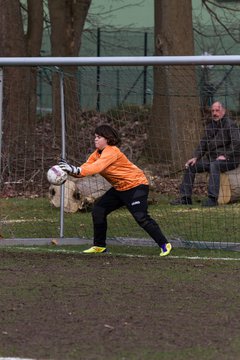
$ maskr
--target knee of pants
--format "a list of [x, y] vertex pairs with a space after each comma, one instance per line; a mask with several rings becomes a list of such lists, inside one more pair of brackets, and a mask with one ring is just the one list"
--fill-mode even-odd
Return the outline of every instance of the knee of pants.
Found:
[[214, 167], [218, 165], [218, 161], [211, 161], [210, 163], [210, 167]]
[[105, 210], [104, 208], [98, 206], [94, 206], [93, 210], [92, 211], [92, 218], [94, 223], [97, 224], [103, 223], [106, 219], [106, 215]]
[[186, 169], [185, 170], [185, 174], [187, 175], [191, 175], [196, 173], [197, 171], [196, 166], [190, 166]]
[[149, 224], [149, 219], [150, 219], [149, 215], [144, 212], [137, 212], [133, 214], [134, 218], [141, 227], [143, 227]]
[[220, 171], [219, 161], [212, 161], [210, 164], [210, 172], [215, 173], [221, 172]]

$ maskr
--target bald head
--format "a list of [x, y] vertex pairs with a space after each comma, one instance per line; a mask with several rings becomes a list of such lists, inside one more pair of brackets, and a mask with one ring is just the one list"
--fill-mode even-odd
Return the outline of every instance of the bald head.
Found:
[[211, 111], [212, 117], [214, 121], [217, 121], [223, 118], [225, 114], [226, 111], [223, 105], [221, 104], [223, 103], [218, 102], [214, 102], [211, 107]]

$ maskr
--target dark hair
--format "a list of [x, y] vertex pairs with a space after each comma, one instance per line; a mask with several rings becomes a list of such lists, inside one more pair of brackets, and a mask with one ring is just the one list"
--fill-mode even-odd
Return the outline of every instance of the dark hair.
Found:
[[120, 137], [117, 131], [110, 126], [108, 125], [99, 125], [95, 130], [95, 134], [96, 134], [103, 137], [108, 140], [107, 141], [108, 145], [120, 145], [121, 141]]

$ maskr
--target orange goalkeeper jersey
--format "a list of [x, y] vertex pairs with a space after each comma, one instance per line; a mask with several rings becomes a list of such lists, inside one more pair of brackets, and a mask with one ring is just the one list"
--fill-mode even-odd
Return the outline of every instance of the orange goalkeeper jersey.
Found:
[[104, 177], [115, 189], [119, 191], [123, 191], [128, 190], [142, 184], [148, 185], [148, 181], [143, 171], [135, 165], [122, 153], [118, 147], [114, 146], [107, 145], [102, 151], [96, 150], [92, 153], [86, 162], [81, 167], [81, 176], [86, 176], [93, 175], [98, 173]]

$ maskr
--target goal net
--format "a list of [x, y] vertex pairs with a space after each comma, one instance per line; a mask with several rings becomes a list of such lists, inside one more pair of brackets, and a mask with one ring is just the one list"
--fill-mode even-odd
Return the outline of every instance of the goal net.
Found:
[[[47, 183], [46, 173], [49, 167], [56, 164], [62, 155], [72, 164], [81, 165], [94, 150], [94, 128], [101, 124], [109, 124], [118, 130], [122, 139], [121, 149], [133, 162], [145, 171], [150, 183], [149, 212], [158, 223], [165, 234], [176, 246], [236, 249], [239, 243], [240, 169], [221, 175], [221, 184], [217, 208], [203, 208], [200, 203], [207, 195], [208, 173], [197, 174], [193, 190], [193, 206], [170, 206], [170, 201], [179, 196], [179, 189], [186, 161], [191, 158], [210, 118], [210, 106], [215, 101], [222, 102], [230, 116], [238, 123], [240, 106], [238, 81], [240, 67], [232, 65], [203, 64], [193, 65], [143, 65], [121, 66], [117, 65], [43, 66], [36, 67], [6, 66], [1, 73], [1, 160], [0, 164], [1, 176], [1, 203], [0, 236], [4, 238], [69, 238], [92, 239], [92, 229], [91, 210], [94, 203], [110, 186], [100, 175], [79, 179], [69, 177], [63, 188]], [[125, 241], [136, 243], [137, 239], [146, 240], [146, 244], [153, 244], [146, 234], [135, 222], [126, 209], [122, 208], [108, 215], [108, 240]]]

